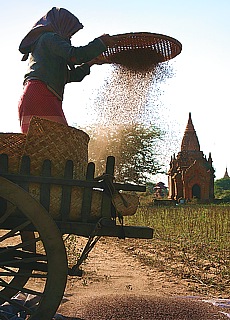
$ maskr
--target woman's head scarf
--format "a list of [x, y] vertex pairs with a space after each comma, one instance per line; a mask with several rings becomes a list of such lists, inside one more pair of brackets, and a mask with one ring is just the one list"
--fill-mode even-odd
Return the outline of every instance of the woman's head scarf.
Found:
[[59, 8], [53, 7], [49, 12], [36, 23], [22, 41], [19, 47], [19, 51], [24, 54], [22, 60], [26, 60], [34, 44], [41, 35], [46, 32], [54, 32], [58, 34], [62, 37], [66, 39], [70, 38], [74, 34], [78, 31], [84, 27], [80, 22], [77, 17], [75, 17], [72, 13], [67, 10], [63, 8]]

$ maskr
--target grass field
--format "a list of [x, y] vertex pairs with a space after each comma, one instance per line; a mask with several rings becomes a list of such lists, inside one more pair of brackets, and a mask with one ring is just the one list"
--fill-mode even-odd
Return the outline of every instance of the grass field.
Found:
[[202, 293], [214, 293], [221, 297], [229, 297], [230, 293], [230, 205], [183, 205], [172, 207], [158, 207], [146, 204], [141, 206], [133, 217], [126, 217], [125, 224], [149, 226], [154, 228], [154, 237], [147, 245], [143, 243], [145, 249], [142, 253], [141, 259], [145, 259], [146, 263], [184, 279], [187, 279], [192, 290]]

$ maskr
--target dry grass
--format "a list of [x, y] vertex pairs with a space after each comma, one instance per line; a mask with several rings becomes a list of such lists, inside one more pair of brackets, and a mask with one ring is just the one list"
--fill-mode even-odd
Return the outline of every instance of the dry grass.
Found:
[[169, 272], [176, 276], [187, 280], [192, 290], [201, 293], [214, 293], [222, 297], [229, 297], [230, 291], [230, 206], [223, 206], [205, 205], [207, 206], [193, 205], [189, 206], [185, 205], [171, 208], [164, 207], [144, 206], [140, 208], [135, 216], [126, 218], [125, 224], [143, 225], [153, 227], [155, 231], [153, 241], [142, 241], [140, 246], [140, 239], [137, 247], [142, 247], [139, 251], [139, 258], [146, 263], [154, 266], [165, 272]]

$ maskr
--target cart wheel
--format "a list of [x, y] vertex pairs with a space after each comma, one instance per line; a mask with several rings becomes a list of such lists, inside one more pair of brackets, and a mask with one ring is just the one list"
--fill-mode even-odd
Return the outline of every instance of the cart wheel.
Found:
[[[17, 185], [0, 176], [0, 194], [1, 200], [0, 205], [0, 296], [1, 302], [7, 302], [14, 308], [27, 315], [29, 320], [51, 320], [58, 307], [63, 296], [67, 279], [67, 261], [65, 248], [60, 231], [58, 229], [56, 224], [42, 205], [29, 195], [30, 194]], [[22, 305], [17, 299], [10, 299], [18, 292], [27, 297], [33, 298]], [[1, 210], [1, 208], [6, 209], [4, 202], [10, 205], [10, 210]]]

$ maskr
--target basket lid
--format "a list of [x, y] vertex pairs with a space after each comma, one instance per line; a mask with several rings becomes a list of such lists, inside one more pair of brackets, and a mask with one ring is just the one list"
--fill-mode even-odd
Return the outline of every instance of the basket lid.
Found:
[[181, 52], [182, 48], [182, 44], [177, 40], [171, 37], [165, 35], [153, 33], [145, 32], [140, 33], [128, 33], [115, 35], [112, 37], [116, 40], [116, 44], [112, 47], [108, 47], [98, 58], [101, 63], [109, 63], [122, 65], [128, 68], [135, 69], [146, 69], [158, 64], [158, 63], [167, 61], [177, 56]]

